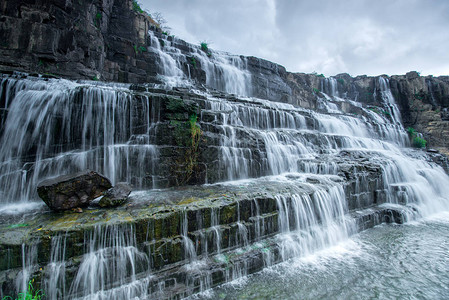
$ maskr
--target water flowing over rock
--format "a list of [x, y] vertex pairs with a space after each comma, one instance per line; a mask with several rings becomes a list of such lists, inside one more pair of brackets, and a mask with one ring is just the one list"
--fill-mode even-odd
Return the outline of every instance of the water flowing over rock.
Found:
[[[137, 298], [164, 299], [185, 297], [261, 270], [265, 267], [338, 244], [357, 232], [385, 222], [402, 223], [449, 209], [448, 161], [444, 156], [410, 148], [410, 139], [404, 127], [412, 126], [428, 140], [430, 146], [443, 150], [449, 140], [442, 129], [448, 124], [444, 110], [449, 108], [449, 81], [447, 77], [423, 77], [413, 73], [402, 76], [353, 77], [343, 73], [329, 78], [316, 74], [289, 73], [282, 66], [257, 58], [234, 55], [210, 49], [206, 53], [201, 47], [164, 34], [145, 15], [133, 10], [132, 1], [112, 1], [84, 6], [77, 2], [48, 1], [45, 5], [30, 5], [23, 1], [19, 14], [12, 0], [1, 6], [5, 21], [0, 29], [8, 44], [1, 48], [0, 121], [0, 193], [0, 265], [0, 297], [24, 290], [32, 277], [51, 299], [128, 299]], [[90, 207], [82, 213], [52, 214], [40, 208], [36, 191], [39, 182], [62, 174], [75, 173], [87, 169], [97, 170], [117, 186], [126, 181], [133, 187], [127, 205], [108, 208]], [[15, 72], [11, 70], [53, 73], [70, 79]], [[35, 52], [20, 61], [18, 48]], [[23, 30], [33, 19], [32, 31]], [[32, 39], [45, 30], [46, 36]]]
[[59, 211], [64, 210], [68, 210], [73, 208], [84, 207], [88, 206], [93, 199], [100, 196], [105, 191], [112, 187], [109, 180], [103, 176], [93, 171], [85, 172], [61, 176], [54, 178], [45, 180], [39, 183], [37, 187], [37, 191], [41, 199], [53, 210]]

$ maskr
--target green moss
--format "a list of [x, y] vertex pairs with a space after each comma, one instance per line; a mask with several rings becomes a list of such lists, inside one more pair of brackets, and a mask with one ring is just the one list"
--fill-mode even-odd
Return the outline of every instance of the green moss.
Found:
[[190, 141], [188, 123], [186, 122], [181, 121], [177, 120], [171, 120], [170, 123], [173, 129], [173, 134], [176, 145], [180, 147], [186, 147], [189, 145]]
[[220, 222], [223, 224], [227, 224], [232, 223], [236, 221], [236, 205], [234, 204], [232, 205], [227, 205], [223, 207], [220, 211]]
[[158, 239], [162, 238], [162, 220], [160, 219], [153, 219], [153, 223], [152, 221], [153, 227], [153, 234], [152, 238], [154, 239]]
[[191, 59], [191, 64], [192, 64], [195, 69], [196, 67], [196, 60], [193, 56]]
[[167, 97], [166, 102], [165, 100], [166, 108], [167, 110], [171, 112], [181, 112], [185, 111], [185, 108], [183, 100], [179, 98]]
[[177, 154], [175, 159], [176, 167], [172, 169], [172, 175], [175, 180], [175, 184], [180, 185], [184, 185], [188, 183], [198, 171], [199, 147], [203, 133], [197, 122], [196, 108], [194, 106], [186, 104], [182, 99], [171, 97], [167, 97], [165, 104], [166, 110], [170, 113], [165, 115], [170, 116], [170, 125], [173, 130], [173, 138], [175, 143], [178, 147]]
[[195, 197], [190, 197], [188, 198], [187, 198], [178, 203], [178, 205], [184, 205], [192, 203], [201, 200]]
[[26, 227], [30, 225], [26, 223], [20, 223], [18, 224], [13, 224], [8, 226], [7, 228], [13, 228]]

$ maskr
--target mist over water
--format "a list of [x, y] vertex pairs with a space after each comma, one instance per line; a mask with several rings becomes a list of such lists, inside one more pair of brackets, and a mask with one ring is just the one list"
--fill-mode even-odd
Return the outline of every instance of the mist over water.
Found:
[[448, 283], [449, 279], [449, 213], [443, 213], [427, 219], [402, 225], [381, 225], [358, 234], [345, 241], [323, 250], [306, 256], [294, 258], [275, 266], [267, 268], [261, 272], [207, 291], [189, 299], [447, 299], [449, 295]]

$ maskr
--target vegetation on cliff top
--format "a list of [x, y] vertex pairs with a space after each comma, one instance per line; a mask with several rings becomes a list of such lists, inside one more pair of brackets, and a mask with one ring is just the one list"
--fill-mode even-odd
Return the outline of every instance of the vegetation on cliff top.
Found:
[[132, 0], [133, 10], [138, 13], [144, 14], [150, 22], [153, 25], [160, 29], [161, 29], [162, 33], [166, 35], [169, 35], [171, 28], [166, 25], [167, 23], [166, 19], [163, 16], [160, 12], [155, 12], [151, 13], [147, 10], [143, 10], [140, 3], [136, 0]]
[[201, 41], [203, 42], [200, 42], [200, 46], [202, 51], [203, 51], [208, 55], [206, 56], [211, 56], [212, 54], [209, 48], [209, 43], [205, 41]]

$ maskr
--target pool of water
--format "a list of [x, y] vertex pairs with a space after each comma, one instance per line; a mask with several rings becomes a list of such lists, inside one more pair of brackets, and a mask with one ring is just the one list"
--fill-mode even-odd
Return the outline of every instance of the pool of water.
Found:
[[340, 244], [309, 256], [292, 259], [258, 273], [207, 291], [193, 297], [193, 299], [449, 299], [449, 213], [442, 213], [427, 219], [402, 225], [381, 225], [363, 232]]

